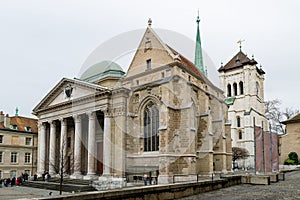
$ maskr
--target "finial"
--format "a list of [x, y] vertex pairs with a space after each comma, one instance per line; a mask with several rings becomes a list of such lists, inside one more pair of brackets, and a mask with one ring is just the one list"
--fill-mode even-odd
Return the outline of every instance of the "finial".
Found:
[[200, 20], [199, 14], [199, 10], [198, 8], [198, 13], [196, 22], [199, 24]]
[[254, 61], [254, 54], [252, 54], [252, 58]]
[[152, 23], [152, 19], [150, 17], [148, 21], [148, 26], [151, 27]]
[[221, 67], [223, 67], [223, 62], [221, 62]]
[[246, 41], [241, 39], [236, 42], [239, 44], [240, 52], [242, 47], [242, 42]]
[[18, 110], [19, 111], [18, 107], [16, 107], [16, 111], [15, 115], [17, 118], [18, 114]]
[[260, 65], [260, 70], [262, 70], [262, 65]]
[[206, 65], [205, 68], [205, 76], [208, 77], [208, 70]]

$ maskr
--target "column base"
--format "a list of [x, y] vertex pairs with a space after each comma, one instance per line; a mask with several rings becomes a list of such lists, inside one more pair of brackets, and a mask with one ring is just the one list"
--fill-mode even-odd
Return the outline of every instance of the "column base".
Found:
[[88, 174], [82, 177], [84, 178], [82, 179], [87, 180], [97, 180], [99, 176], [98, 176], [95, 174]]
[[69, 178], [74, 179], [83, 179], [84, 176], [80, 174], [73, 174], [69, 176], [71, 177]]

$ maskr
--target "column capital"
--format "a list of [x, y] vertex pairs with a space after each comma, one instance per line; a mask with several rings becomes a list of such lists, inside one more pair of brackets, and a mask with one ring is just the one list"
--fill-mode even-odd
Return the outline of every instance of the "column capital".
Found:
[[96, 115], [96, 112], [94, 111], [90, 111], [85, 114], [87, 114], [89, 119], [95, 119]]
[[46, 123], [49, 123], [44, 121], [39, 121], [38, 124], [38, 126], [43, 127], [45, 127]]
[[50, 122], [51, 129], [52, 128], [56, 128], [56, 124], [57, 126], [56, 121], [57, 120], [54, 120]]
[[60, 121], [62, 126], [66, 126], [67, 124], [67, 119], [65, 118], [59, 118], [59, 122]]
[[79, 114], [75, 114], [71, 117], [73, 117], [75, 123], [80, 123], [82, 118], [83, 117]]

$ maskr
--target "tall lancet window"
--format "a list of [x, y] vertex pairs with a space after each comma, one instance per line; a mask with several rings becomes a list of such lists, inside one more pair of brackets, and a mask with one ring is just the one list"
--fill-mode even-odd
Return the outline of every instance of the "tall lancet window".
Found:
[[234, 96], [237, 96], [237, 83], [233, 83]]
[[229, 83], [227, 86], [227, 97], [231, 97], [231, 85]]
[[145, 107], [144, 114], [144, 151], [158, 151], [159, 149], [159, 137], [158, 133], [159, 123], [159, 112], [157, 106], [151, 102]]
[[240, 95], [243, 95], [244, 93], [243, 82], [241, 80], [239, 83]]

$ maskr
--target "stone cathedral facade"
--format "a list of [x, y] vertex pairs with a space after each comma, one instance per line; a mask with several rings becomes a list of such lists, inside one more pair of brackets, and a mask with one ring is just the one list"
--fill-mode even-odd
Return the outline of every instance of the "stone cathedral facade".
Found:
[[212, 84], [209, 80], [192, 62], [163, 42], [151, 27], [150, 21], [128, 70], [126, 74], [116, 63], [109, 61], [103, 61], [92, 66], [77, 79], [63, 78], [45, 97], [33, 110], [39, 121], [39, 154], [38, 169], [39, 173], [46, 171], [54, 175], [58, 166], [63, 166], [66, 172], [73, 178], [97, 179], [103, 177], [126, 177], [130, 179], [138, 175], [142, 176], [146, 173], [149, 177], [154, 177], [160, 184], [172, 182], [174, 175], [188, 175], [196, 174], [209, 175], [216, 171], [223, 172], [231, 171], [232, 167], [231, 142], [231, 125], [228, 121], [227, 114], [227, 106], [224, 101], [223, 91]]

